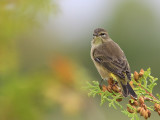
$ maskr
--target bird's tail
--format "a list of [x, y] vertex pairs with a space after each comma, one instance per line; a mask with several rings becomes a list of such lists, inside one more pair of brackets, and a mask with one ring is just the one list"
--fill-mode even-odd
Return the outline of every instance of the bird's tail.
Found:
[[136, 94], [128, 82], [127, 83], [127, 87], [129, 94], [133, 96], [135, 98], [137, 98], [137, 95]]
[[121, 81], [122, 90], [123, 88], [122, 93], [124, 97], [126, 97], [130, 94], [131, 95], [135, 98], [137, 98], [137, 95], [136, 94], [128, 82], [127, 81], [127, 85], [124, 85]]

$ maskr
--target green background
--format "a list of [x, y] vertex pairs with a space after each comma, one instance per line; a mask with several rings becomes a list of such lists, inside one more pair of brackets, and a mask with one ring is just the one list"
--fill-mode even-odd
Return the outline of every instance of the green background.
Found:
[[[160, 78], [159, 72], [160, 60], [160, 32], [160, 23], [159, 25], [160, 17], [159, 6], [160, 2], [157, 0], [148, 1], [150, 0], [121, 0], [117, 1], [105, 0], [51, 0], [1, 0], [0, 3], [0, 120], [98, 120], [112, 120], [119, 119], [128, 120], [128, 118], [119, 111], [109, 108], [107, 104], [100, 106], [100, 96], [96, 96], [96, 98], [88, 98], [86, 91], [82, 90], [82, 87], [85, 86], [86, 81], [96, 81], [101, 79], [90, 58], [90, 50], [93, 31], [96, 28], [101, 27], [107, 30], [111, 38], [118, 43], [125, 53], [131, 67], [132, 73], [136, 70], [139, 71], [142, 67], [145, 71], [149, 67], [151, 67], [153, 77], [154, 76]], [[159, 119], [158, 114], [153, 112], [151, 119]], [[159, 92], [159, 88], [157, 85], [154, 90], [154, 94]], [[121, 103], [124, 105], [128, 98]], [[158, 80], [158, 86], [160, 83]]]

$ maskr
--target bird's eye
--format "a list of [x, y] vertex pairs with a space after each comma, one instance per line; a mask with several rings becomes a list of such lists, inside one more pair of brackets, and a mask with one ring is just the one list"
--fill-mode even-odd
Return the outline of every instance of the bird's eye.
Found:
[[102, 36], [107, 35], [104, 33], [99, 34]]
[[102, 36], [106, 34], [104, 33], [99, 34]]
[[100, 33], [100, 36], [104, 38], [106, 37], [106, 34], [104, 33]]

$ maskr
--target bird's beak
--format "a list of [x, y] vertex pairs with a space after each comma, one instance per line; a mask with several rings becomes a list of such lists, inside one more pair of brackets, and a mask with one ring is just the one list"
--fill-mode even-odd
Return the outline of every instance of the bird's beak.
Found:
[[93, 34], [93, 39], [96, 39], [98, 36], [98, 34], [96, 33]]
[[98, 36], [98, 33], [94, 33], [93, 36]]

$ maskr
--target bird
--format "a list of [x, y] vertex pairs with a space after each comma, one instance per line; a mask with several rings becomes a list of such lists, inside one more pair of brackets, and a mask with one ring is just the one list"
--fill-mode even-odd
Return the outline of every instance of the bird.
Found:
[[123, 51], [117, 43], [112, 40], [109, 36], [108, 32], [104, 29], [102, 28], [98, 28], [96, 29], [95, 29], [93, 34], [93, 38], [91, 42], [91, 53], [90, 51], [91, 58], [100, 75], [102, 79], [103, 80], [107, 80], [111, 78], [117, 81], [118, 84], [121, 89], [123, 96], [126, 97], [129, 95], [134, 96], [132, 97], [137, 98], [137, 96], [133, 89], [130, 85], [129, 82], [131, 79], [131, 70], [129, 64], [125, 55]]

